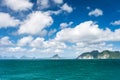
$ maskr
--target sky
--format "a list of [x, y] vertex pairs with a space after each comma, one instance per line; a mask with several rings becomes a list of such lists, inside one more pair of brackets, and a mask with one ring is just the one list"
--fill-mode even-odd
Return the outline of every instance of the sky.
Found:
[[118, 0], [0, 0], [0, 56], [5, 57], [13, 57], [19, 58], [23, 56], [29, 57], [42, 58], [50, 57], [56, 54], [58, 54], [62, 57], [69, 58], [74, 58], [84, 52], [95, 50], [104, 51], [102, 50], [120, 51], [120, 4], [119, 6], [120, 1]]

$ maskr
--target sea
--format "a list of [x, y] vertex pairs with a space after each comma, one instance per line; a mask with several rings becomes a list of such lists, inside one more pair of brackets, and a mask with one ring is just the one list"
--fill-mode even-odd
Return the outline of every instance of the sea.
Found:
[[0, 80], [120, 80], [120, 61], [119, 59], [115, 59], [97, 60], [71, 60], [67, 59], [65, 60], [0, 60]]

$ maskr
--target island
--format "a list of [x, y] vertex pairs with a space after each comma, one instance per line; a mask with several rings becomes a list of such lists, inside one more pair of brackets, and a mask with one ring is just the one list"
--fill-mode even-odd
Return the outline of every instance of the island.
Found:
[[95, 51], [87, 52], [83, 53], [79, 55], [76, 59], [120, 59], [120, 51], [113, 51], [105, 50], [101, 52], [97, 51], [99, 50], [93, 50]]

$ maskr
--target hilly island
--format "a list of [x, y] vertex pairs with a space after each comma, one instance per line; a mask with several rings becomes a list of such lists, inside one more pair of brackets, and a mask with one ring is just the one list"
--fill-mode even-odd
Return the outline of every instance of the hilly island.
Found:
[[101, 52], [97, 51], [99, 50], [93, 50], [95, 51], [87, 52], [83, 53], [76, 58], [79, 59], [120, 59], [120, 52], [118, 51], [113, 51], [105, 50]]

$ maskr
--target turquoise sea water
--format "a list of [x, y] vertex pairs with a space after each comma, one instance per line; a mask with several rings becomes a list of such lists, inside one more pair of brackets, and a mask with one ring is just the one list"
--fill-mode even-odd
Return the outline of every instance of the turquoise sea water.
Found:
[[120, 80], [120, 60], [0, 60], [0, 80]]

